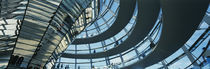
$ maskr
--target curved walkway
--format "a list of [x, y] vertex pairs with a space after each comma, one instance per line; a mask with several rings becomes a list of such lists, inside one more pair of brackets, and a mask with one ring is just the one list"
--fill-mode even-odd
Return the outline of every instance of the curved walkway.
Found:
[[171, 1], [165, 0], [160, 0], [162, 6], [163, 16], [163, 27], [162, 34], [158, 43], [151, 53], [146, 56], [146, 57], [134, 64], [126, 67], [124, 69], [142, 69], [151, 65], [159, 62], [166, 58], [175, 52], [185, 44], [186, 42], [192, 35], [195, 31], [199, 25], [202, 19], [205, 14], [207, 8], [209, 4], [209, 0], [170, 0]]
[[[101, 52], [93, 54], [72, 54], [66, 53], [62, 54], [62, 57], [73, 58], [81, 59], [94, 58], [99, 58], [106, 57], [118, 54], [123, 52], [133, 47], [134, 46], [146, 37], [150, 31], [153, 27], [158, 17], [158, 16], [160, 9], [159, 1], [155, 0], [138, 0], [138, 9], [137, 22], [134, 29], [131, 34], [124, 42], [120, 44], [116, 47], [106, 51], [107, 52]], [[129, 0], [128, 0], [126, 1], [131, 1]]]
[[135, 6], [136, 2], [136, 0], [126, 1], [128, 0], [123, 0], [121, 1], [120, 2], [119, 8], [120, 6], [120, 8], [118, 12], [118, 15], [115, 21], [110, 28], [108, 28], [105, 32], [101, 33], [98, 35], [92, 37], [84, 38], [80, 38], [73, 40], [75, 41], [71, 43], [74, 44], [84, 44], [93, 43], [105, 40], [109, 38], [110, 38], [118, 33], [128, 24], [130, 20], [133, 15], [136, 4]]

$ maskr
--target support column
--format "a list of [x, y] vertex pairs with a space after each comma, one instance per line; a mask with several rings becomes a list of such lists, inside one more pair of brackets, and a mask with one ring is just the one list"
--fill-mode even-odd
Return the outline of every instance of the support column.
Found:
[[163, 68], [168, 69], [169, 69], [167, 66], [167, 64], [165, 60], [161, 61], [162, 65], [163, 63]]
[[[182, 48], [184, 52], [191, 62], [194, 62], [195, 60], [195, 58], [193, 58], [193, 54], [189, 51], [185, 45], [182, 47]], [[196, 62], [192, 64], [197, 68], [198, 66], [199, 68], [199, 64]]]

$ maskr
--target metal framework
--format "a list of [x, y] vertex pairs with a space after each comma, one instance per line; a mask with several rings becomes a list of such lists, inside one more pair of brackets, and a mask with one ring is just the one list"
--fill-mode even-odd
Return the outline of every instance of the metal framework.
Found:
[[[0, 56], [0, 64], [7, 66], [2, 68], [13, 69], [63, 69], [61, 68], [70, 69], [142, 69], [152, 69], [157, 68], [164, 69], [168, 69], [177, 67], [182, 68], [203, 68], [210, 65], [208, 61], [210, 56], [208, 53], [210, 49], [209, 46], [210, 38], [209, 34], [210, 16], [209, 6], [210, 0], [173, 0], [169, 1], [165, 0], [0, 0]], [[177, 65], [183, 61], [187, 64]]]

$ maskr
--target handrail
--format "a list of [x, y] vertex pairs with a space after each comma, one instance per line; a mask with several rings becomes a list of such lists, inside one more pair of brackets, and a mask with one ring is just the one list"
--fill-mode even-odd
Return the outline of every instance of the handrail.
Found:
[[[194, 42], [194, 44], [188, 49], [188, 51], [193, 52], [194, 50], [197, 49], [196, 45], [199, 42], [202, 43], [207, 38], [203, 39], [203, 37], [206, 35], [209, 30], [207, 30], [196, 40], [196, 42]], [[183, 53], [176, 58], [171, 61], [166, 66], [168, 66], [180, 58], [180, 57], [183, 57], [185, 55], [185, 53]], [[201, 44], [197, 45], [198, 46]], [[192, 48], [195, 48], [195, 49]], [[208, 31], [206, 32], [206, 31]], [[193, 50], [192, 49], [193, 49]]]
[[207, 46], [206, 46], [200, 56], [195, 59], [191, 64], [184, 68], [186, 69], [195, 63], [196, 63], [196, 61], [200, 59], [204, 54], [206, 52], [210, 45], [210, 42], [208, 42]]

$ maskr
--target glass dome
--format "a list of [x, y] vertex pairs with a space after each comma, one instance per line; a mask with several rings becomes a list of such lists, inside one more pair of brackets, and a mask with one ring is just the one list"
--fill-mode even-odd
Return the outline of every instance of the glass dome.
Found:
[[190, 68], [195, 69], [206, 69], [210, 68], [210, 46], [209, 48], [210, 33], [209, 29], [210, 21], [210, 8], [208, 0], [199, 1], [199, 0], [188, 1], [180, 0], [175, 0], [171, 2], [164, 0], [13, 0], [1, 0], [0, 17], [0, 56], [0, 68], [6, 68], [11, 69], [15, 68], [40, 69], [110, 69], [186, 69]]

